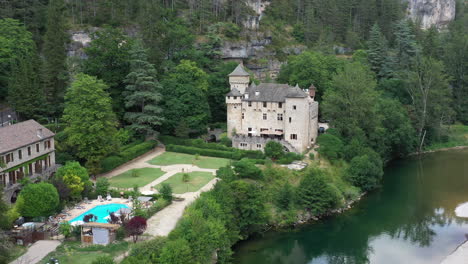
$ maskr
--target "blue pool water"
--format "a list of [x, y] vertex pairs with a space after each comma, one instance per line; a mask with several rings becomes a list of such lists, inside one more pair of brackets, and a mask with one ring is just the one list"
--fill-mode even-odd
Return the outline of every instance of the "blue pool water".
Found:
[[97, 218], [97, 222], [102, 223], [107, 223], [107, 219], [104, 218], [108, 216], [109, 216], [110, 213], [115, 212], [122, 208], [129, 208], [127, 205], [123, 204], [107, 204], [105, 205], [99, 205], [85, 212], [73, 219], [69, 221], [71, 223], [77, 221], [83, 221], [84, 216], [90, 214], [94, 214]]

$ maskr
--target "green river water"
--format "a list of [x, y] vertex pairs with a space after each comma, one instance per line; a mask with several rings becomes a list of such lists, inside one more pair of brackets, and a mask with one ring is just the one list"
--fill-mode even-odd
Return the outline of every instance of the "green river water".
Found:
[[326, 264], [330, 263], [423, 264], [438, 264], [468, 237], [468, 218], [457, 217], [454, 212], [457, 205], [468, 201], [468, 149], [427, 154], [420, 158], [411, 158], [391, 163], [385, 170], [383, 188], [368, 195], [351, 209], [344, 213], [291, 231], [273, 232], [241, 242], [235, 248], [234, 264]]

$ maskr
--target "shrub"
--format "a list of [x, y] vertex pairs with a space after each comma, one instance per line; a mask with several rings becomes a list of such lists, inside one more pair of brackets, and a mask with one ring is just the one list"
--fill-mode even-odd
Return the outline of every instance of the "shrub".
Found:
[[41, 216], [46, 217], [51, 215], [55, 213], [59, 205], [59, 197], [58, 193], [56, 189], [52, 184], [41, 182], [42, 183], [29, 184], [22, 189], [18, 198], [16, 206], [19, 213], [23, 216], [32, 218]]
[[280, 159], [285, 154], [284, 151], [283, 147], [279, 142], [273, 141], [268, 141], [264, 148], [265, 156], [270, 158], [274, 160]]
[[298, 203], [302, 205], [305, 209], [311, 211], [313, 214], [318, 215], [322, 214], [331, 209], [335, 207], [338, 201], [335, 191], [326, 183], [325, 177], [322, 171], [318, 169], [312, 169], [307, 171], [304, 177], [301, 181], [298, 187], [297, 192], [297, 199]]
[[309, 158], [310, 160], [314, 160], [315, 158], [315, 156], [313, 152], [310, 152], [309, 154]]
[[160, 188], [159, 193], [161, 194], [162, 198], [166, 200], [167, 201], [171, 202], [173, 198], [172, 193], [172, 188], [169, 184], [165, 183], [163, 183]]
[[59, 225], [59, 233], [62, 234], [66, 238], [70, 237], [72, 234], [72, 229], [73, 229], [72, 225], [68, 222], [64, 222]]
[[97, 179], [96, 186], [95, 190], [98, 195], [103, 195], [103, 196], [107, 194], [108, 193], [110, 184], [108, 179], [104, 177], [101, 177]]
[[182, 238], [181, 238], [167, 242], [165, 247], [161, 250], [160, 263], [163, 264], [182, 264], [191, 263], [191, 257], [192, 253], [188, 241]]
[[101, 166], [102, 172], [107, 172], [127, 162], [140, 156], [153, 149], [158, 144], [157, 141], [146, 141], [135, 145], [135, 143], [122, 147], [122, 151], [116, 155], [109, 156], [101, 161]]
[[241, 159], [241, 153], [237, 152], [226, 151], [210, 149], [204, 149], [193, 147], [177, 145], [167, 145], [165, 150], [169, 151], [183, 153], [195, 155], [197, 154], [205, 156], [217, 157], [222, 158], [233, 159], [237, 160]]
[[93, 264], [113, 264], [115, 263], [112, 257], [107, 255], [105, 256], [100, 256], [91, 263]]
[[59, 168], [56, 173], [54, 179], [56, 181], [62, 181], [67, 187], [69, 191], [69, 196], [72, 198], [77, 199], [81, 198], [82, 192], [86, 189], [90, 189], [93, 183], [90, 181], [88, 172], [86, 168], [80, 165], [80, 163], [75, 161], [68, 161], [64, 166]]
[[165, 199], [158, 199], [147, 211], [147, 216], [148, 218], [152, 216], [163, 209], [170, 204], [171, 204], [171, 202]]
[[188, 173], [184, 173], [182, 179], [183, 182], [189, 182], [190, 178], [190, 175]]
[[159, 259], [162, 249], [166, 243], [168, 237], [156, 237], [156, 238], [136, 244], [133, 246], [130, 252], [129, 257], [124, 260], [121, 264], [128, 264], [155, 263], [159, 263]]
[[276, 198], [276, 203], [278, 207], [284, 210], [286, 210], [290, 209], [294, 199], [294, 190], [292, 186], [288, 183], [285, 183], [279, 191]]
[[230, 139], [226, 136], [221, 136], [220, 140], [220, 144], [221, 144], [228, 147], [232, 147], [232, 140]]
[[247, 159], [242, 159], [234, 164], [234, 171], [242, 178], [259, 179], [263, 179], [263, 173], [261, 169], [256, 166], [253, 162]]
[[352, 184], [360, 188], [365, 191], [369, 191], [379, 186], [381, 180], [383, 175], [383, 165], [382, 161], [380, 157], [377, 153], [373, 152], [367, 152], [369, 153], [364, 155], [355, 157], [351, 160], [350, 165], [347, 171], [347, 177]]
[[283, 157], [278, 160], [278, 163], [283, 164], [289, 164], [296, 160], [301, 160], [303, 159], [303, 155], [292, 152], [287, 152]]
[[340, 153], [342, 152], [343, 148], [343, 144], [342, 140], [338, 137], [331, 134], [324, 134], [319, 136], [317, 141], [319, 145], [318, 153], [328, 159], [332, 161], [336, 160], [340, 158]]

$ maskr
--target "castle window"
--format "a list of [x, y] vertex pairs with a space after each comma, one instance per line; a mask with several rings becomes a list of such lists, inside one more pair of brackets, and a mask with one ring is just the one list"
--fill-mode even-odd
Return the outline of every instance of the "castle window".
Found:
[[239, 144], [241, 145], [239, 146], [243, 147], [247, 147], [247, 143], [243, 143], [245, 142]]
[[263, 107], [267, 107], [267, 102], [263, 102]]
[[227, 96], [228, 99], [230, 99], [230, 96]]
[[234, 100], [237, 99], [237, 96], [234, 96], [233, 98]]
[[267, 120], [267, 114], [265, 113], [263, 113], [263, 120]]
[[257, 144], [257, 148], [261, 149], [262, 147], [262, 145], [261, 144]]
[[293, 140], [297, 140], [297, 134], [290, 134], [290, 139]]
[[283, 119], [283, 114], [278, 114], [277, 116], [277, 120], [282, 121]]
[[245, 114], [243, 112], [242, 115], [242, 119], [244, 119]]
[[249, 101], [248, 104], [249, 108], [250, 107], [252, 106], [252, 102]]
[[292, 118], [290, 116], [289, 118], [289, 123], [293, 122], [292, 121]]
[[280, 101], [278, 104], [279, 109], [280, 108], [282, 108], [282, 103]]
[[36, 144], [36, 152], [39, 152], [39, 144]]
[[293, 110], [296, 110], [297, 109], [296, 105], [293, 105]]
[[27, 148], [28, 152], [28, 156], [31, 156], [31, 147], [30, 146]]
[[22, 159], [22, 150], [18, 150], [19, 159]]

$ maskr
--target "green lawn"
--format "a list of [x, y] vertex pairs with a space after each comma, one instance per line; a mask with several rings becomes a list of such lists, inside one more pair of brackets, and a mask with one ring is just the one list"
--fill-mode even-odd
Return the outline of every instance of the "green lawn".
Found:
[[[174, 175], [165, 181], [163, 183], [167, 183], [172, 187], [173, 193], [178, 194], [189, 192], [193, 192], [197, 191], [204, 186], [210, 181], [216, 177], [208, 172], [190, 172], [189, 175], [189, 182], [183, 182], [183, 173], [178, 173]], [[159, 190], [161, 184], [154, 187]]]
[[53, 252], [48, 255], [42, 260], [41, 260], [40, 264], [48, 263], [48, 260], [53, 257], [59, 260], [59, 263], [74, 264], [90, 263], [98, 257], [101, 256], [108, 256], [115, 257], [120, 254], [124, 253], [129, 247], [129, 242], [121, 242], [113, 244], [106, 246], [98, 246], [94, 245], [86, 247], [82, 246], [80, 242], [74, 242], [68, 241], [63, 243]]
[[[135, 186], [142, 187], [150, 183], [166, 173], [161, 170], [162, 169], [156, 168], [141, 168], [137, 169], [133, 169], [111, 178], [109, 178], [110, 185], [113, 187], [122, 188], [131, 188]], [[138, 176], [134, 178], [133, 171], [136, 171]]]
[[170, 152], [166, 152], [160, 155], [153, 159], [148, 162], [153, 165], [158, 165], [165, 166], [163, 165], [186, 164], [193, 164], [201, 168], [216, 169], [223, 167], [230, 164], [229, 159], [200, 156], [198, 160], [195, 159], [195, 155], [191, 155], [187, 154]]

